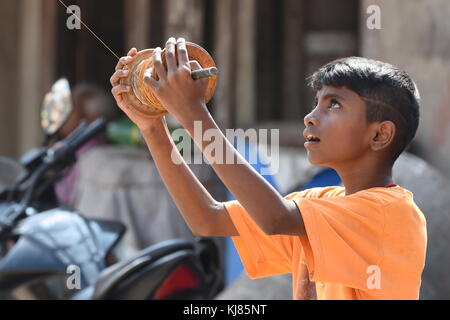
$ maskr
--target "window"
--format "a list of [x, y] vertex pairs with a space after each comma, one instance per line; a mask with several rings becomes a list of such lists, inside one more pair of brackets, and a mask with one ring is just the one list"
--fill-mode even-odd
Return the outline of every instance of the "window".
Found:
[[[255, 121], [257, 126], [276, 127], [281, 128], [280, 136], [282, 144], [291, 144], [298, 145], [298, 126], [310, 108], [313, 98], [313, 93], [307, 86], [306, 78], [320, 66], [330, 61], [338, 58], [357, 54], [358, 6], [358, 0], [337, 1], [329, 0], [283, 0], [279, 1], [265, 0], [258, 0], [256, 5], [255, 48], [256, 79], [255, 90]], [[290, 138], [291, 133], [296, 136]]]

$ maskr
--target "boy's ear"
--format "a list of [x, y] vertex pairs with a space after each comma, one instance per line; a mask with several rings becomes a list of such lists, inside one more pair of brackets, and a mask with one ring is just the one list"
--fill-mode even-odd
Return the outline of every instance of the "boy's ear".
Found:
[[396, 131], [396, 125], [391, 121], [384, 121], [376, 123], [374, 127], [374, 132], [371, 139], [370, 143], [372, 150], [377, 151], [381, 150], [387, 147], [391, 144], [394, 139]]

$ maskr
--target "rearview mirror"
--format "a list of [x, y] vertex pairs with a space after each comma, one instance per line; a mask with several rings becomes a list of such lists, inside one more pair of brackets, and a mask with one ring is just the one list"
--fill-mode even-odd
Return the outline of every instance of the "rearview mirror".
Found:
[[73, 109], [70, 87], [69, 83], [67, 79], [62, 78], [54, 83], [50, 92], [47, 93], [44, 98], [41, 111], [41, 126], [44, 132], [47, 136], [51, 136], [59, 131], [68, 119]]

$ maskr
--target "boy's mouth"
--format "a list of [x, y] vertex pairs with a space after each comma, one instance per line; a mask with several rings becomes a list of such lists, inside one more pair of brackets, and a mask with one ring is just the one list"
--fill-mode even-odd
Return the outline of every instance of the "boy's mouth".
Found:
[[305, 148], [307, 148], [311, 146], [319, 143], [320, 142], [320, 138], [314, 135], [310, 134], [304, 133], [304, 138], [305, 136], [306, 142], [304, 144]]
[[311, 135], [307, 135], [306, 137], [306, 141], [309, 142], [320, 142], [320, 139], [318, 137]]

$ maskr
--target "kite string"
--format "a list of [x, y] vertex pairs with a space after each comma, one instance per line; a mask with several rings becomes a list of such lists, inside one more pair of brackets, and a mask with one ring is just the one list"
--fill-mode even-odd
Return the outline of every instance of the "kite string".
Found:
[[[153, 65], [151, 57], [143, 61], [140, 65], [141, 66], [133, 69], [135, 70], [130, 70], [132, 74], [131, 79], [131, 85], [135, 95], [143, 104], [148, 104], [152, 105], [156, 108], [163, 108], [158, 100], [148, 86], [144, 84], [144, 73], [147, 69]], [[111, 53], [119, 62], [120, 60], [118, 55], [98, 36], [82, 21], [80, 17], [77, 16], [75, 12], [72, 12], [72, 15]], [[69, 7], [61, 0], [58, 0], [60, 4], [62, 4], [69, 11]], [[161, 107], [156, 107], [159, 105]]]
[[[95, 38], [114, 55], [117, 59], [117, 60], [121, 60], [120, 59], [116, 53], [114, 53], [114, 51], [92, 31], [81, 19], [81, 18], [76, 15], [75, 12], [72, 12], [73, 16], [80, 21], [80, 22]], [[69, 9], [67, 5], [61, 0], [57, 0], [68, 10]]]
[[[138, 70], [129, 70], [133, 73], [132, 80], [137, 81], [133, 87], [134, 92], [137, 97], [142, 97], [144, 101], [140, 101], [146, 105], [150, 101], [154, 101], [155, 99], [154, 95], [148, 90], [144, 84], [143, 77], [143, 73], [145, 70], [145, 68], [138, 68]], [[81, 18], [76, 15], [73, 11], [72, 14], [105, 48], [107, 48], [110, 53], [114, 55], [117, 60], [121, 60], [120, 59], [117, 54], [98, 36], [81, 20]], [[68, 10], [69, 9], [67, 5], [61, 0], [57, 0]], [[152, 64], [150, 59], [145, 60], [149, 60], [145, 65]], [[137, 98], [140, 100], [142, 99]]]

